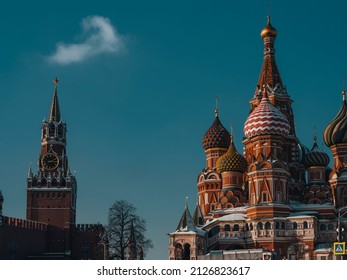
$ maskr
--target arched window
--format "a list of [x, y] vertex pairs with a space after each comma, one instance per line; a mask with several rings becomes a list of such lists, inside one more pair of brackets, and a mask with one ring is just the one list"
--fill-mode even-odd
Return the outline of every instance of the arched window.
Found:
[[270, 230], [271, 229], [271, 225], [270, 222], [266, 222], [265, 224], [265, 228], [266, 230]]
[[303, 224], [303, 228], [306, 229], [308, 228], [308, 224], [307, 221], [304, 221]]
[[234, 224], [233, 229], [233, 231], [239, 231], [239, 225], [238, 224]]
[[257, 227], [257, 229], [262, 230], [263, 228], [263, 224], [260, 222], [258, 222]]
[[177, 245], [176, 243], [175, 250], [175, 259], [178, 260], [182, 260], [183, 254], [183, 250], [182, 245], [178, 243]]
[[277, 222], [275, 224], [275, 229], [280, 229], [280, 224], [281, 223]]
[[297, 227], [297, 223], [295, 221], [293, 224], [293, 229], [295, 229], [296, 231]]
[[229, 232], [231, 228], [230, 229], [230, 225], [226, 224], [228, 225], [225, 225], [224, 230], [225, 232]]
[[186, 244], [184, 245], [183, 258], [181, 259], [186, 260], [190, 260], [190, 245], [188, 244]]
[[328, 224], [328, 230], [333, 230], [334, 229], [333, 224]]
[[326, 229], [326, 225], [325, 224], [321, 224], [320, 226], [320, 230], [323, 231], [327, 230]]
[[281, 225], [281, 229], [285, 229], [285, 222], [282, 222]]

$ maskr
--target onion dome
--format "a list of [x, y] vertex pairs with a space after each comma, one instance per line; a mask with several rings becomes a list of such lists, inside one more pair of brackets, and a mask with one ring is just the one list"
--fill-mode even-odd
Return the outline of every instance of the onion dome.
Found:
[[212, 148], [223, 148], [227, 149], [229, 147], [230, 141], [230, 135], [226, 128], [223, 126], [219, 119], [218, 114], [218, 109], [216, 109], [215, 112], [215, 116], [216, 116], [214, 121], [210, 128], [207, 130], [203, 137], [202, 141], [202, 145], [205, 150]]
[[342, 105], [340, 110], [336, 116], [326, 128], [324, 132], [323, 139], [325, 143], [328, 147], [330, 147], [337, 144], [347, 143], [347, 112], [346, 95], [346, 91], [342, 91], [343, 99]]
[[264, 87], [263, 97], [259, 104], [248, 117], [245, 123], [244, 128], [244, 133], [247, 138], [253, 137], [261, 135], [279, 135], [284, 137], [288, 136], [290, 129], [290, 124], [286, 116], [270, 102], [266, 91]]
[[314, 138], [314, 144], [310, 152], [307, 153], [303, 161], [303, 162], [307, 167], [316, 166], [322, 166], [326, 167], [329, 163], [330, 159], [328, 155], [319, 149], [319, 148], [316, 141], [316, 135]]
[[271, 25], [270, 20], [270, 16], [268, 16], [267, 19], [268, 19], [267, 24], [262, 30], [260, 36], [261, 34], [262, 39], [264, 39], [266, 37], [271, 37], [276, 38], [277, 34], [277, 30]]
[[232, 137], [231, 138], [231, 142], [229, 147], [226, 153], [219, 158], [218, 159], [216, 163], [216, 168], [219, 173], [221, 173], [225, 171], [230, 171], [245, 172], [247, 169], [248, 165], [246, 160], [242, 155], [238, 153], [234, 145]]

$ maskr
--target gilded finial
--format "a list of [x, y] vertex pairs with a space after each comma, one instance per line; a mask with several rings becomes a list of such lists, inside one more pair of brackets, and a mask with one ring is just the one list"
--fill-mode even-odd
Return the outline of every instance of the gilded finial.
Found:
[[343, 90], [342, 93], [342, 99], [345, 103], [346, 99], [346, 94], [347, 94], [346, 90]]
[[215, 98], [216, 102], [215, 115], [215, 117], [218, 117], [219, 110], [218, 107], [218, 103], [219, 99], [217, 95]]
[[343, 102], [347, 101], [346, 100], [346, 93], [347, 95], [346, 88], [346, 81], [344, 77], [342, 81], [343, 83], [343, 87], [342, 94]]
[[269, 18], [271, 14], [271, 10], [269, 1], [268, 0], [267, 6], [267, 10], [268, 18]]
[[232, 143], [234, 139], [233, 130], [233, 126], [231, 123], [230, 132], [230, 137]]

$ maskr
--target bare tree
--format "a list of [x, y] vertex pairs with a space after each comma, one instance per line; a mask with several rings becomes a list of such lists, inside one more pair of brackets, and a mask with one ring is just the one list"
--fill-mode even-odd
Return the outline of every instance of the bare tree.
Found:
[[[144, 219], [136, 215], [136, 208], [128, 202], [124, 200], [118, 200], [113, 204], [109, 210], [108, 219], [108, 224], [107, 228], [110, 256], [111, 259], [118, 259], [122, 260], [126, 259], [126, 254], [127, 250], [134, 250], [134, 246], [139, 259], [146, 254], [149, 248], [153, 247], [151, 240], [145, 237], [146, 223]], [[133, 251], [131, 255], [135, 255]]]
[[304, 243], [298, 238], [296, 237], [294, 237], [290, 239], [288, 243], [288, 253], [297, 260], [304, 260], [307, 252], [309, 251], [306, 248], [305, 243]]

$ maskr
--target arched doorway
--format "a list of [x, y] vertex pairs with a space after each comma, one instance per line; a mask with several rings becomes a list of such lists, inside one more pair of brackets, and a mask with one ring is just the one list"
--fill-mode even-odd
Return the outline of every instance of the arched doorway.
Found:
[[190, 260], [190, 244], [185, 244], [184, 247], [183, 255], [182, 259], [185, 260]]

